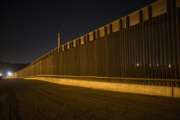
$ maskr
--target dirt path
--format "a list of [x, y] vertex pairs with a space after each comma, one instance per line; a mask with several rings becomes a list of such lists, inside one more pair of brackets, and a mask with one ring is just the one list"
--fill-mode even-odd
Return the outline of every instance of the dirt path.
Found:
[[23, 80], [15, 80], [13, 81], [0, 81], [0, 120], [136, 120], [134, 119], [141, 120], [180, 120], [180, 99], [175, 98], [159, 97], [149, 96], [130, 94], [110, 92], [104, 91], [81, 88], [68, 86], [63, 86], [41, 81]]

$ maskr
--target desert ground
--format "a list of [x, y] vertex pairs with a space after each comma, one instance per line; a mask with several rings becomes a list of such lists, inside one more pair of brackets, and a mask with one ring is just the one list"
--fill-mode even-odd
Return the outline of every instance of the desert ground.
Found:
[[97, 90], [85, 88], [68, 86], [60, 85], [42, 81], [34, 80], [27, 80], [16, 79], [12, 80], [0, 80], [0, 120], [180, 120], [180, 99], [178, 98], [162, 97], [123, 93], [119, 93], [107, 91]]

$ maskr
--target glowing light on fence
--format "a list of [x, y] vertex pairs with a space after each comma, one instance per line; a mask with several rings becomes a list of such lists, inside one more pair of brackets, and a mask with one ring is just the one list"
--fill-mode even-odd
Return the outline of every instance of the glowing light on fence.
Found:
[[168, 68], [172, 68], [172, 65], [170, 64], [169, 63]]
[[159, 67], [159, 64], [157, 64], [157, 67]]
[[152, 64], [149, 64], [149, 67], [152, 67]]
[[137, 62], [136, 67], [140, 67], [140, 64], [138, 63]]

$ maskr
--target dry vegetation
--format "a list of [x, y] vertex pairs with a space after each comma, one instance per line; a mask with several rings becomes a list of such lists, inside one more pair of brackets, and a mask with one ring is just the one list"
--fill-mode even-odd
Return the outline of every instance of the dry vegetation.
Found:
[[0, 120], [131, 120], [129, 119], [138, 120], [180, 120], [180, 99], [175, 98], [159, 97], [149, 96], [130, 94], [110, 92], [83, 88], [68, 86], [63, 86], [50, 83], [46, 82], [29, 80], [14, 80], [12, 81], [8, 80], [0, 81]]

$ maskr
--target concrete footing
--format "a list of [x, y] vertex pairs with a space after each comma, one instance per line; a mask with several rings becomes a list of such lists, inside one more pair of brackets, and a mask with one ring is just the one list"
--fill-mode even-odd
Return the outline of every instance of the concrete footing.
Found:
[[134, 84], [122, 83], [111, 82], [103, 81], [95, 81], [76, 79], [67, 78], [49, 77], [32, 77], [30, 78], [24, 78], [27, 79], [32, 79], [45, 81], [57, 84], [64, 85], [75, 86], [88, 88], [95, 89], [111, 91], [117, 92], [121, 92], [132, 93], [139, 94], [152, 95], [159, 96], [176, 97], [180, 97], [180, 88], [176, 87], [161, 86], [147, 85]]

